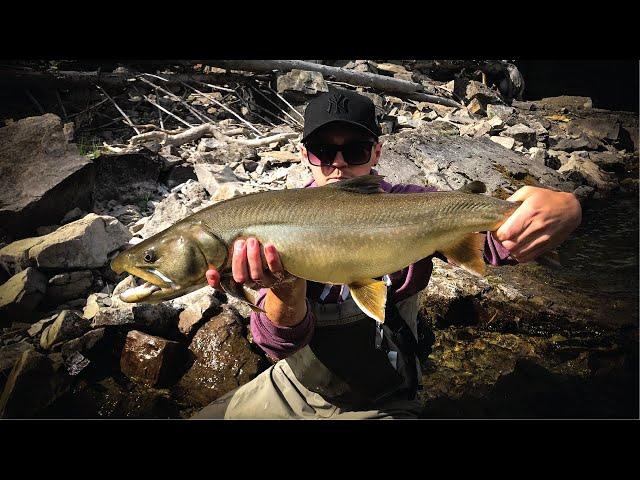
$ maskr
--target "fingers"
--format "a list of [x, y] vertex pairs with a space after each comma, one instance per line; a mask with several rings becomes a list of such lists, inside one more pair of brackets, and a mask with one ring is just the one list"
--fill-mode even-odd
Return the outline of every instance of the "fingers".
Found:
[[251, 279], [259, 282], [263, 280], [264, 275], [264, 271], [262, 261], [261, 251], [259, 242], [254, 238], [249, 238], [246, 243], [247, 247], [247, 257], [250, 275]]
[[264, 252], [267, 264], [271, 272], [276, 273], [282, 273], [284, 270], [278, 253], [277, 252], [276, 247], [272, 244], [267, 244], [264, 248]]
[[207, 283], [212, 287], [218, 290], [222, 290], [222, 288], [220, 282], [220, 275], [217, 270], [216, 270], [212, 268], [206, 271], [206, 275]]
[[234, 280], [238, 283], [245, 283], [249, 278], [249, 271], [247, 261], [247, 254], [246, 243], [244, 239], [240, 239], [235, 242], [232, 260], [232, 273]]

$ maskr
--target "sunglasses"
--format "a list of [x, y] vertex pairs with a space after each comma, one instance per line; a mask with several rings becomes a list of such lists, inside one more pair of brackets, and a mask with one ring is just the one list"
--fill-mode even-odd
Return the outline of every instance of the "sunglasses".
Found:
[[341, 152], [345, 162], [350, 165], [362, 165], [369, 162], [374, 142], [368, 141], [357, 141], [348, 143], [341, 145], [319, 144], [309, 144], [305, 146], [309, 154], [308, 157], [311, 164], [315, 166], [328, 166], [332, 165], [338, 152]]

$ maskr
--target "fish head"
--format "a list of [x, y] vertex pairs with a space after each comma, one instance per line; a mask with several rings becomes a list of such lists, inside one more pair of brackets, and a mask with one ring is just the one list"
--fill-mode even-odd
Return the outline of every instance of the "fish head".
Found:
[[129, 303], [145, 302], [154, 303], [178, 297], [203, 286], [206, 282], [205, 272], [210, 268], [222, 269], [226, 261], [228, 250], [224, 242], [200, 224], [183, 224], [179, 223], [122, 252], [111, 261], [111, 268], [118, 274], [126, 272], [145, 282], [120, 294], [120, 299]]

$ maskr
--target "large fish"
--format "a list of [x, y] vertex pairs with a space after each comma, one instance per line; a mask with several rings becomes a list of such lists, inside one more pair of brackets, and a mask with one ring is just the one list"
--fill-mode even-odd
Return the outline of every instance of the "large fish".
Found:
[[208, 207], [184, 219], [167, 229], [120, 253], [110, 264], [115, 273], [127, 272], [147, 282], [123, 292], [120, 297], [124, 302], [159, 302], [180, 296], [206, 285], [205, 271], [213, 267], [221, 273], [223, 287], [231, 295], [242, 298], [242, 288], [234, 282], [231, 273], [232, 246], [236, 239], [253, 236], [263, 244], [270, 242], [277, 248], [284, 268], [295, 276], [322, 283], [347, 284], [354, 300], [368, 316], [383, 322], [386, 297], [386, 284], [378, 278], [401, 269], [438, 251], [458, 265], [479, 275], [484, 274], [485, 264], [483, 260], [484, 235], [475, 232], [495, 231], [517, 207], [518, 203], [465, 192], [478, 191], [479, 182], [474, 182], [463, 191], [396, 194], [383, 193], [380, 187], [381, 176], [367, 175], [321, 187], [262, 192], [233, 198]]

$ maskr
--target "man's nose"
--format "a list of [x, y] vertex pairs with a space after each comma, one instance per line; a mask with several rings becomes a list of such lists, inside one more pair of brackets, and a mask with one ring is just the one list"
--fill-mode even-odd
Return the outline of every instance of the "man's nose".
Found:
[[337, 151], [336, 155], [332, 164], [332, 166], [336, 167], [337, 168], [344, 168], [348, 166], [349, 164], [345, 161], [341, 151]]

